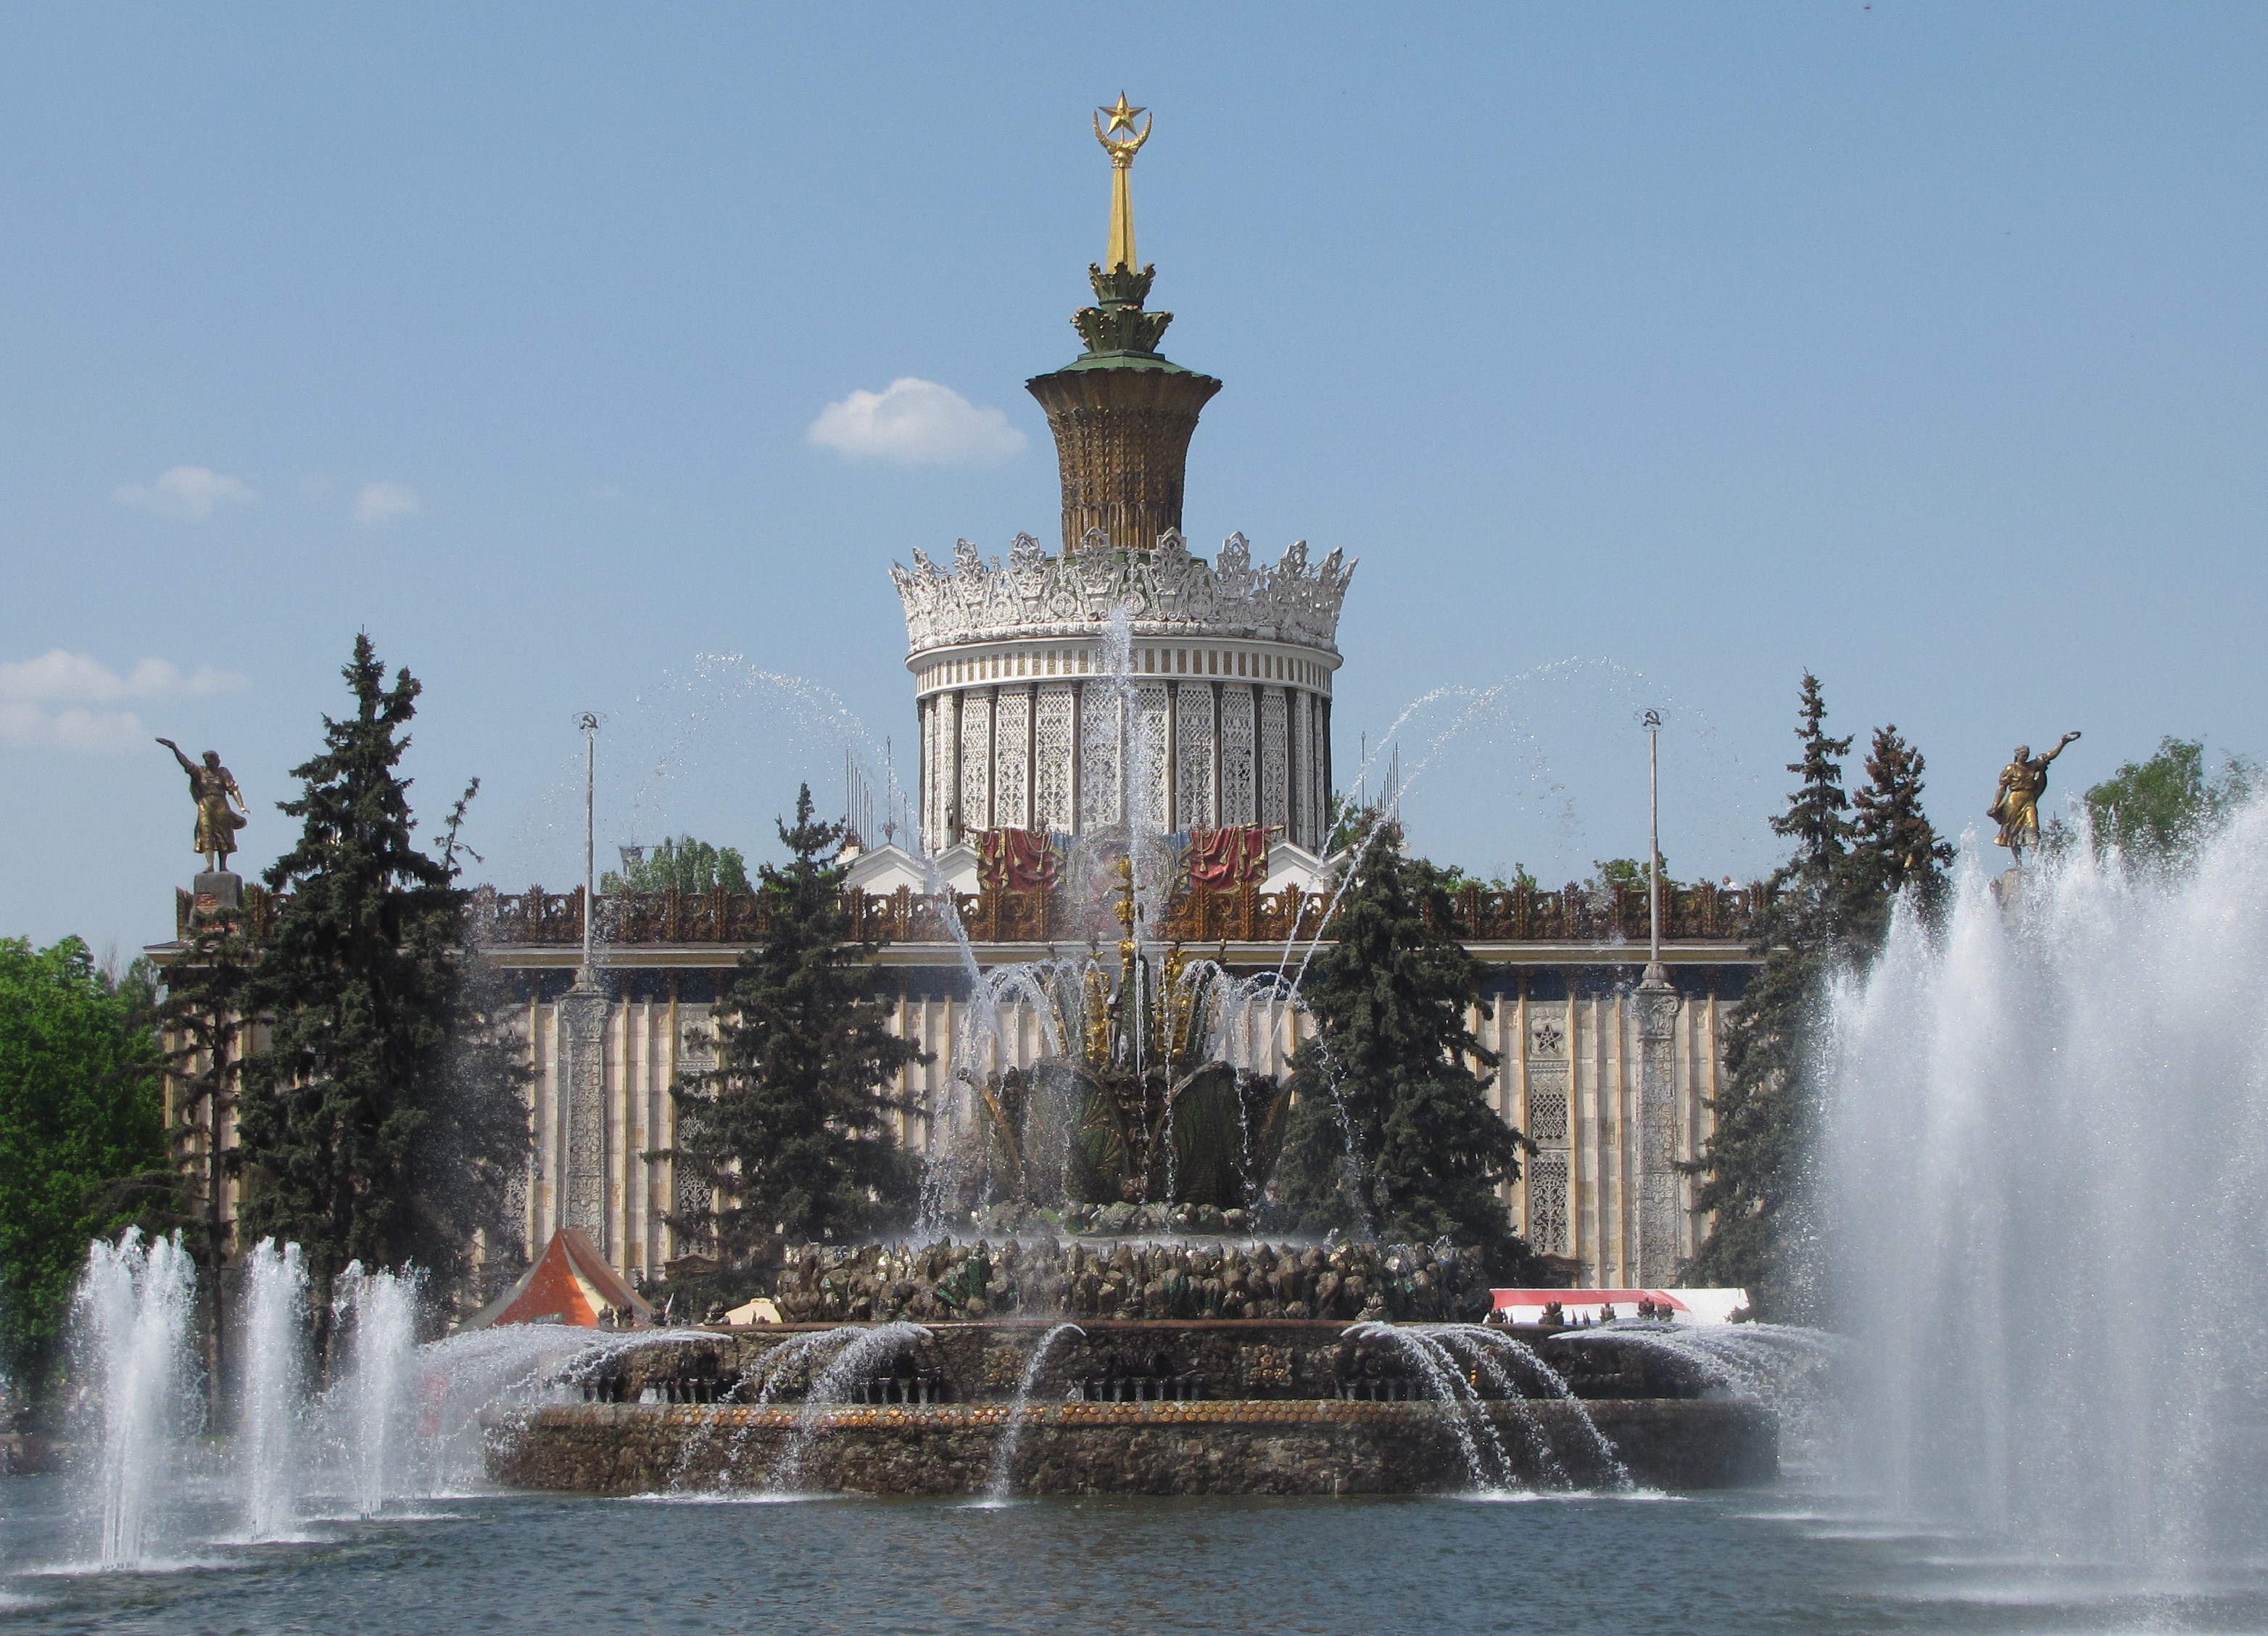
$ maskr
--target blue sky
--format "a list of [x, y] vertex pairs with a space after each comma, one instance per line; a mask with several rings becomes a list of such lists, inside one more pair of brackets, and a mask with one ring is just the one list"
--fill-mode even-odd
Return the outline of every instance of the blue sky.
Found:
[[[838, 798], [838, 708], [903, 746], [912, 716], [890, 561], [1056, 529], [1053, 449], [1022, 380], [1069, 360], [1108, 194], [1087, 111], [1123, 88], [1158, 116], [1135, 176], [1138, 225], [1175, 359], [1226, 380], [1197, 436], [1186, 520], [1200, 551], [1237, 529], [1270, 559], [1295, 538], [1362, 559], [1341, 632], [1338, 766], [1433, 689], [1456, 689], [1404, 729], [1413, 839], [1437, 857], [1560, 879], [1644, 847], [1642, 704], [1666, 704], [1664, 847], [1675, 873], [1748, 876], [1769, 866], [1800, 671], [1820, 671], [1840, 731], [1894, 720], [1925, 749], [1940, 824], [1977, 824], [2010, 744], [2084, 728], [2058, 780], [2075, 789], [2174, 731], [2268, 752], [2263, 609], [2264, 12], [2258, 8], [1851, 4], [1734, 8], [8, 7], [0, 26], [0, 934], [137, 943], [169, 934], [171, 888], [195, 870], [184, 785], [152, 734], [219, 749], [255, 803], [239, 864], [252, 872], [288, 845], [288, 769], [313, 751], [356, 629], [427, 684], [411, 764], [428, 821], [477, 773], [475, 840], [500, 884], [568, 884], [578, 869], [576, 712], [602, 711], [601, 844], [684, 830], [759, 848], [800, 776]], [[853, 396], [912, 379], [896, 399], [913, 431], [862, 438]], [[828, 405], [850, 437], [813, 440]]]

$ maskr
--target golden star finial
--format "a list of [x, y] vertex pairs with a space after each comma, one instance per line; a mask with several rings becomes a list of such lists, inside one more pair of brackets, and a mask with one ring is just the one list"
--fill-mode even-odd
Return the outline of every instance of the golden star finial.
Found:
[[1148, 110], [1130, 105], [1123, 89], [1116, 106], [1100, 110], [1109, 116], [1108, 133], [1114, 134], [1123, 129], [1132, 131], [1136, 118]]

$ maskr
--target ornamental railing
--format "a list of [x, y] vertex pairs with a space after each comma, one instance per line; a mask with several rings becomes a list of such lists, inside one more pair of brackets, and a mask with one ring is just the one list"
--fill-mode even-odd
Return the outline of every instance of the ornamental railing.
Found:
[[[902, 887], [890, 894], [845, 891], [843, 898], [852, 938], [879, 946], [956, 942], [954, 922], [972, 943], [1108, 943], [1120, 935], [1108, 908], [1049, 891], [990, 889], [975, 893], [918, 894]], [[1433, 914], [1434, 930], [1469, 943], [1643, 943], [1648, 935], [1647, 893], [1644, 887], [1571, 884], [1558, 891], [1463, 887]], [[767, 935], [770, 916], [759, 894], [718, 891], [600, 894], [594, 936], [608, 945], [746, 945]], [[1156, 941], [1281, 943], [1325, 935], [1333, 905], [1329, 895], [1291, 888], [1270, 893], [1248, 886], [1228, 892], [1185, 892], [1144, 935]], [[517, 894], [483, 888], [474, 894], [475, 936], [483, 944], [510, 946], [575, 945], [583, 941], [584, 892], [549, 892], [536, 887]], [[1664, 887], [1663, 934], [1668, 940], [1754, 942], [1768, 890], [1759, 884], [1736, 888], [1705, 884]]]

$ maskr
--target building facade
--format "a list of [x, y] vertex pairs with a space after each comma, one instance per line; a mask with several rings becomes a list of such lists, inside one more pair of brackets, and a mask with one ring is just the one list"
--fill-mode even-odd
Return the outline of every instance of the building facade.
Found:
[[[1070, 365], [1027, 382], [1054, 431], [1064, 493], [1059, 550], [1020, 534], [1001, 561], [961, 540], [943, 567], [919, 552], [891, 572], [905, 619], [921, 746], [915, 836], [857, 855], [846, 899], [858, 935], [875, 945], [871, 991], [935, 1060], [901, 1074], [902, 1138], [918, 1153], [936, 1148], [955, 1074], [1030, 1067], [1044, 1051], [1038, 1017], [979, 988], [998, 968], [1055, 958], [1117, 935], [1071, 891], [987, 875], [987, 857], [1073, 854], [1084, 843], [1176, 853], [1194, 839], [1241, 831], [1252, 869], [1226, 889], [1161, 895], [1145, 935], [1200, 950], [1233, 974], [1297, 972], [1329, 936], [1336, 626], [1355, 566], [1336, 549], [1314, 563], [1303, 541], [1265, 565], [1234, 535], [1208, 561], [1181, 534], [1187, 452], [1202, 409], [1222, 384], [1170, 362], [1157, 348], [1171, 315], [1145, 309], [1155, 269], [1134, 267], [1127, 165], [1116, 147], [1111, 266], [1089, 268], [1096, 302], [1072, 317], [1086, 350]], [[1469, 1023], [1499, 1060], [1491, 1089], [1498, 1111], [1536, 1145], [1506, 1197], [1516, 1228], [1583, 1284], [1667, 1285], [1706, 1229], [1682, 1169], [1707, 1142], [1726, 1023], [1747, 977], [1761, 888], [1666, 891], [1660, 969], [1645, 982], [1649, 917], [1644, 892], [1595, 885], [1557, 892], [1465, 891], [1450, 928], [1484, 965]], [[761, 926], [756, 899], [726, 893], [601, 898], [586, 962], [584, 893], [476, 893], [477, 942], [519, 985], [534, 1139], [524, 1205], [530, 1244], [575, 1228], [627, 1275], [650, 1278], [693, 1244], [675, 1223], [698, 1218], [708, 1200], [675, 1173], [675, 1082], [710, 1062], [713, 1012]], [[1226, 1048], [1240, 1067], [1280, 1075], [1309, 1024], [1290, 1001], [1255, 1015]]]

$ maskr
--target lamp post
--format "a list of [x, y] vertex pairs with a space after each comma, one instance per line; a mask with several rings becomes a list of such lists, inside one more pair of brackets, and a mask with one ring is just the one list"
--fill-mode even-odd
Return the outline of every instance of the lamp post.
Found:
[[596, 981], [594, 960], [595, 899], [595, 739], [601, 722], [595, 713], [580, 714], [576, 723], [585, 737], [585, 833], [582, 963], [574, 982], [558, 1004], [559, 1045], [556, 1072], [558, 1100], [557, 1171], [562, 1182], [551, 1225], [585, 1231], [603, 1254], [614, 1254], [607, 1199], [607, 1089], [604, 1051], [608, 1004]]
[[1659, 833], [1659, 775], [1658, 757], [1659, 734], [1664, 721], [1659, 709], [1648, 708], [1641, 715], [1640, 724], [1647, 735], [1649, 759], [1650, 845], [1648, 865], [1649, 900], [1649, 962], [1646, 975], [1647, 981], [1663, 980], [1660, 962], [1660, 895]]
[[1679, 1179], [1676, 1170], [1675, 1057], [1675, 1040], [1678, 1000], [1661, 961], [1661, 890], [1659, 834], [1659, 736], [1665, 719], [1659, 709], [1646, 708], [1638, 719], [1649, 741], [1649, 960], [1635, 998], [1638, 1036], [1637, 1242], [1629, 1247], [1636, 1281], [1650, 1288], [1671, 1282], [1677, 1262]]
[[593, 965], [593, 932], [595, 918], [594, 825], [595, 740], [600, 723], [597, 715], [587, 712], [581, 714], [578, 724], [585, 736], [585, 865], [583, 907], [583, 941], [582, 965], [586, 973]]

